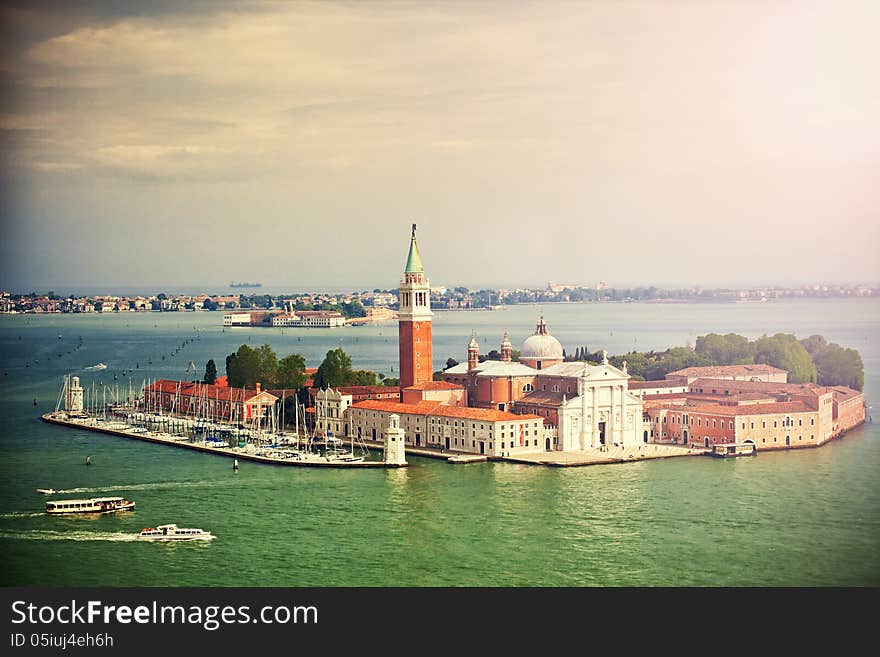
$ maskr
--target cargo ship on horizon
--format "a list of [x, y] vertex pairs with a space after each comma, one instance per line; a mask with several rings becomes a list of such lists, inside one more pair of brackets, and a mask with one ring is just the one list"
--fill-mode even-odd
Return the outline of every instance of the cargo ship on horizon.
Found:
[[258, 288], [262, 287], [262, 284], [258, 282], [236, 282], [234, 281], [229, 284], [229, 288]]

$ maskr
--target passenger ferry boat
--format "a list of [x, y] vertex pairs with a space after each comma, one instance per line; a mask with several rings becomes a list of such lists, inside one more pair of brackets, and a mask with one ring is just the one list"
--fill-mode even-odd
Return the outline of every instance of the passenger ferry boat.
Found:
[[211, 540], [215, 537], [209, 532], [206, 532], [201, 529], [193, 528], [178, 528], [176, 524], [161, 525], [156, 528], [145, 528], [139, 533], [138, 538], [143, 540], [164, 541], [205, 540]]
[[98, 513], [108, 513], [118, 511], [132, 510], [135, 506], [135, 502], [127, 500], [121, 497], [101, 497], [103, 498], [60, 500], [51, 501], [46, 503], [46, 512], [50, 514]]
[[750, 442], [745, 443], [729, 444], [718, 444], [714, 445], [710, 455], [717, 458], [728, 458], [744, 456], [753, 456], [757, 454], [756, 445]]

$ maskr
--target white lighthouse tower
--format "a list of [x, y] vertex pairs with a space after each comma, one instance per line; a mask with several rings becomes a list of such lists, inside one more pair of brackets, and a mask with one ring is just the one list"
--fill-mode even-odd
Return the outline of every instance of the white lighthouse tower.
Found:
[[392, 465], [403, 466], [407, 465], [405, 454], [405, 432], [400, 426], [400, 419], [398, 414], [391, 414], [389, 417], [389, 425], [384, 433], [384, 463]]
[[81, 414], [83, 411], [83, 389], [80, 384], [80, 379], [76, 376], [71, 376], [69, 380], [65, 397], [65, 409], [68, 414]]

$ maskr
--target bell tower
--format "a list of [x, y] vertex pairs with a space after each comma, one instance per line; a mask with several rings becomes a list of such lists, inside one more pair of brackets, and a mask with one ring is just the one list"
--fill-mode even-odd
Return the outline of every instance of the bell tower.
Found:
[[425, 275], [416, 240], [416, 224], [413, 223], [410, 247], [404, 275], [399, 288], [399, 356], [400, 385], [401, 389], [426, 381], [431, 381], [433, 376], [432, 353], [432, 314], [430, 310], [430, 287]]
[[472, 331], [471, 339], [468, 345], [467, 353], [468, 355], [468, 371], [476, 369], [478, 365], [479, 349], [478, 344], [475, 337], [475, 333]]

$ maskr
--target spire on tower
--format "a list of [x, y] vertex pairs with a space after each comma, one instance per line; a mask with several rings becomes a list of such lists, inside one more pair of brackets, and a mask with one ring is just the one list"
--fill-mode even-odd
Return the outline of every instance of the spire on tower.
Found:
[[501, 361], [508, 362], [512, 362], [512, 345], [510, 342], [507, 331], [505, 331], [501, 345], [500, 351], [501, 357]]
[[478, 349], [478, 344], [475, 337], [475, 331], [472, 331], [470, 342], [469, 341], [468, 348], [471, 349]]
[[405, 273], [423, 273], [424, 271], [416, 239], [416, 224], [414, 223], [412, 227], [411, 243], [405, 270]]

